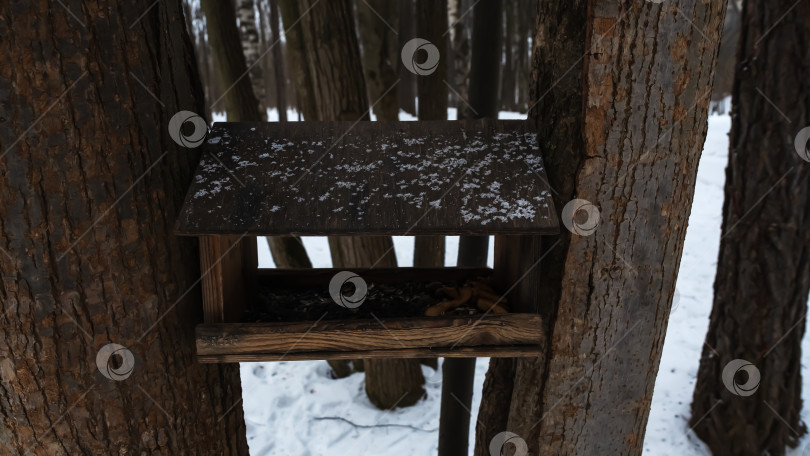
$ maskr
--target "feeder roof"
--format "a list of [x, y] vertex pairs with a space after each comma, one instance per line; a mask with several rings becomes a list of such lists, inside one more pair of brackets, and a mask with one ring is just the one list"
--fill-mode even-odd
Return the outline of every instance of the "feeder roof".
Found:
[[462, 121], [368, 122], [215, 123], [201, 149], [201, 158], [176, 226], [178, 235], [250, 234], [255, 235], [302, 235], [557, 234], [558, 223], [533, 123], [525, 121], [483, 119]]

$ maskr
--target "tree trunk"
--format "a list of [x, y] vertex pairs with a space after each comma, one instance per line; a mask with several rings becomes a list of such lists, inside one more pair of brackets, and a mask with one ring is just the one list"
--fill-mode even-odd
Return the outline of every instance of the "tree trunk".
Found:
[[273, 62], [275, 79], [276, 99], [276, 106], [278, 110], [279, 118], [280, 122], [287, 122], [287, 115], [286, 78], [284, 69], [283, 48], [283, 44], [281, 40], [280, 25], [280, 16], [279, 14], [277, 0], [269, 0], [270, 12], [270, 22], [272, 33], [271, 45], [273, 46]]
[[[698, 160], [706, 132], [709, 91], [725, 3], [682, 0], [660, 4], [645, 2], [620, 4], [604, 1], [558, 0], [540, 1], [533, 70], [531, 118], [535, 119], [556, 207], [565, 222], [560, 236], [521, 240], [522, 252], [513, 246], [507, 251], [513, 258], [523, 255], [524, 271], [540, 274], [538, 280], [524, 286], [535, 298], [529, 301], [545, 319], [548, 341], [544, 354], [536, 359], [521, 359], [517, 363], [506, 429], [488, 428], [477, 433], [477, 454], [485, 454], [493, 437], [503, 431], [513, 432], [526, 441], [530, 455], [640, 454], [693, 194]], [[500, 417], [505, 411], [484, 391], [482, 409]], [[584, 210], [562, 211], [575, 198], [592, 202]], [[488, 376], [487, 385], [500, 384], [498, 377]], [[506, 368], [492, 373], [507, 376]], [[599, 220], [595, 231], [589, 223]]]
[[395, 85], [399, 83], [396, 70], [399, 59], [399, 52], [393, 52], [397, 43], [396, 32], [392, 28], [398, 19], [399, 5], [389, 0], [367, 0], [356, 2], [358, 21], [358, 30], [362, 47], [362, 56], [365, 79], [368, 87], [369, 98], [374, 104], [373, 111], [379, 121], [398, 121], [399, 106], [397, 93]]
[[504, 61], [501, 82], [501, 97], [502, 109], [510, 111], [514, 111], [516, 87], [516, 78], [519, 70], [516, 67], [516, 55], [518, 48], [516, 41], [516, 21], [525, 15], [525, 12], [515, 0], [509, 2], [508, 0], [505, 5], [503, 14], [505, 31], [504, 40]]
[[469, 96], [470, 56], [470, 46], [469, 31], [462, 17], [467, 11], [462, 9], [462, 0], [448, 0], [449, 37], [450, 57], [449, 82], [454, 92], [451, 93], [452, 106], [456, 107], [460, 114], [464, 103], [460, 100], [467, 100]]
[[[311, 121], [342, 120], [358, 121], [369, 120], [368, 105], [351, 4], [349, 0], [336, 0], [328, 2], [283, 0], [279, 4], [284, 23], [296, 25], [287, 27], [287, 37], [292, 68], [297, 68], [295, 79], [299, 103], [306, 119]], [[366, 391], [372, 403], [381, 408], [412, 405], [424, 394], [424, 381], [419, 364], [414, 360], [375, 360], [364, 360], [366, 375]], [[329, 238], [333, 266], [337, 268], [376, 267], [396, 267], [396, 258], [391, 237], [383, 236], [341, 236]]]
[[[246, 64], [241, 48], [233, 6], [230, 2], [217, 0], [201, 0], [201, 7], [205, 14], [208, 24], [209, 39], [222, 87], [228, 120], [233, 122], [242, 121], [263, 121], [252, 87]], [[266, 237], [277, 268], [312, 268], [311, 263], [300, 239], [293, 236]]]
[[[417, 82], [416, 75], [404, 67], [400, 58], [397, 63], [400, 82], [397, 87], [399, 107], [406, 112], [414, 116], [417, 115], [416, 103], [417, 91]], [[414, 16], [415, 10], [414, 0], [398, 0], [399, 10], [399, 31], [398, 36], [399, 40], [397, 49], [402, 49], [405, 44], [410, 40], [416, 37], [416, 25]]]
[[160, 454], [247, 455], [238, 366], [233, 364], [206, 365], [195, 362], [194, 324], [202, 321], [197, 242], [173, 235], [174, 223], [199, 158], [195, 150], [181, 147], [170, 138], [169, 121], [180, 110], [203, 112], [202, 91], [180, 1], [161, 1], [149, 11], [145, 2], [70, 2], [71, 15], [55, 2], [0, 2], [0, 95], [0, 202], [0, 319], [0, 418], [0, 451], [4, 454], [67, 455], [82, 454]]
[[244, 55], [254, 95], [257, 100], [257, 107], [262, 121], [266, 121], [266, 115], [265, 96], [266, 88], [262, 65], [258, 64], [258, 60], [260, 55], [259, 40], [255, 10], [254, 0], [233, 0], [235, 3], [236, 17], [238, 18], [238, 29], [240, 37], [243, 55]]
[[[416, 22], [417, 36], [428, 41], [437, 47], [440, 54], [439, 62], [433, 73], [417, 76], [417, 84], [419, 101], [418, 106], [418, 114], [419, 120], [447, 120], [447, 68], [446, 63], [448, 46], [447, 33], [448, 29], [447, 16], [447, 0], [416, 0]], [[444, 265], [445, 243], [445, 236], [416, 236], [414, 250], [414, 267], [440, 267]], [[418, 53], [415, 57], [417, 62], [423, 61]]]
[[213, 59], [219, 82], [222, 95], [211, 103], [215, 110], [222, 100], [228, 116], [228, 121], [234, 122], [247, 121], [255, 121], [260, 118], [258, 103], [252, 88], [250, 78], [245, 76], [247, 69], [238, 30], [236, 26], [236, 18], [233, 6], [230, 1], [206, 0], [201, 0], [201, 9], [205, 15], [208, 28], [208, 43], [212, 50]]
[[[502, 14], [503, 8], [501, 0], [479, 0], [473, 8], [473, 29], [471, 67], [469, 85], [469, 101], [462, 100], [458, 110], [459, 118], [498, 118], [499, 71], [501, 59]], [[446, 358], [443, 367], [442, 395], [438, 452], [439, 456], [467, 456], [469, 452], [469, 432], [471, 404], [476, 358]], [[460, 236], [457, 266], [462, 267], [486, 267], [489, 236]]]
[[787, 446], [795, 447], [806, 430], [801, 418], [801, 348], [810, 282], [810, 171], [807, 136], [793, 144], [799, 130], [810, 125], [810, 86], [806, 83], [810, 63], [810, 5], [784, 0], [769, 2], [744, 2], [738, 63], [733, 90], [733, 110], [729, 160], [726, 177], [723, 225], [711, 318], [696, 383], [690, 424], [716, 455], [783, 455]]

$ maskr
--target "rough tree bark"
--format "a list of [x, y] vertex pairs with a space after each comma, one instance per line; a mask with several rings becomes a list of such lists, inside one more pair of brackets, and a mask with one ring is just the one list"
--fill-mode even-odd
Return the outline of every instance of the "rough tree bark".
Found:
[[[432, 74], [417, 76], [417, 89], [419, 101], [417, 107], [419, 120], [446, 120], [448, 91], [447, 86], [447, 59], [448, 41], [447, 36], [448, 28], [446, 0], [416, 0], [416, 24], [417, 36], [430, 42], [438, 48], [440, 55], [438, 66]], [[445, 243], [445, 236], [416, 236], [414, 250], [414, 267], [440, 267], [444, 265]], [[421, 57], [421, 50], [415, 57], [416, 62], [422, 62], [425, 57]]]
[[[238, 365], [202, 365], [195, 362], [194, 325], [202, 320], [197, 242], [173, 235], [174, 221], [199, 158], [194, 149], [180, 147], [169, 137], [169, 119], [180, 110], [203, 111], [202, 91], [180, 1], [162, 1], [147, 10], [148, 2], [64, 2], [70, 13], [54, 2], [0, 2], [0, 223], [0, 381], [0, 453], [48, 455], [101, 454], [157, 454], [245, 455], [248, 451], [240, 401], [241, 392]], [[112, 342], [127, 347], [112, 355], [101, 348]]]
[[[696, 383], [690, 423], [698, 436], [708, 444], [714, 455], [783, 455], [787, 446], [795, 447], [807, 428], [802, 422], [801, 340], [804, 334], [810, 278], [810, 168], [807, 135], [797, 151], [793, 141], [801, 129], [810, 125], [810, 86], [806, 83], [810, 68], [810, 3], [782, 0], [769, 2], [744, 1], [738, 62], [733, 89], [733, 110], [729, 160], [726, 177], [723, 225], [711, 318]], [[745, 369], [729, 363], [738, 359], [754, 365]], [[753, 372], [760, 373], [758, 388], [756, 378], [748, 384]]]
[[391, 28], [398, 23], [399, 3], [388, 0], [367, 0], [356, 2], [358, 21], [358, 29], [362, 51], [363, 66], [366, 83], [368, 87], [369, 98], [374, 105], [373, 111], [377, 119], [383, 121], [398, 121], [399, 106], [398, 97], [395, 85], [398, 85], [397, 71], [399, 59], [399, 52], [395, 47], [397, 43], [396, 31]]
[[[233, 6], [229, 1], [211, 0], [201, 0], [201, 6], [208, 24], [209, 40], [221, 83], [228, 121], [263, 121], [251, 83], [239, 38]], [[266, 238], [275, 263], [278, 268], [311, 268], [311, 262], [300, 239], [293, 236], [274, 236]], [[212, 104], [216, 105], [219, 100], [215, 100]]]
[[[299, 102], [305, 118], [311, 121], [336, 120], [367, 121], [369, 108], [350, 0], [337, 0], [327, 2], [282, 0], [279, 4], [284, 23], [296, 25], [287, 26], [288, 54], [291, 60], [290, 68], [297, 68], [295, 79]], [[382, 409], [415, 404], [424, 394], [424, 380], [418, 360], [365, 360], [366, 392], [371, 402]], [[341, 236], [329, 238], [333, 266], [338, 268], [369, 267], [396, 267], [396, 259], [391, 236]], [[345, 364], [331, 363], [336, 371], [345, 370]]]
[[[482, 407], [495, 417], [509, 416], [505, 428], [493, 427], [491, 418], [484, 416], [477, 432], [476, 455], [486, 455], [493, 436], [505, 430], [524, 438], [531, 455], [640, 454], [693, 194], [698, 160], [706, 132], [709, 93], [725, 3], [696, 0], [615, 3], [607, 0], [540, 1], [533, 70], [531, 117], [537, 122], [541, 148], [559, 213], [574, 198], [590, 201], [601, 213], [599, 226], [589, 235], [593, 211], [585, 209], [562, 219], [581, 234], [574, 234], [563, 227], [561, 235], [522, 242], [524, 251], [511, 250], [511, 255], [528, 255], [527, 269], [542, 268], [538, 280], [529, 284], [547, 326], [548, 344], [542, 357], [518, 360], [509, 404], [493, 403], [506, 392], [491, 396], [485, 389]], [[508, 375], [508, 367], [497, 365], [488, 373], [488, 387], [507, 385], [499, 376]]]

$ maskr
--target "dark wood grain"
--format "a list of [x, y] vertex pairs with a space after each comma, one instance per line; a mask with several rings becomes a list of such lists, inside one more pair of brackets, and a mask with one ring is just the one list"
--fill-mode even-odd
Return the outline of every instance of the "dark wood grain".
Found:
[[337, 360], [395, 358], [435, 358], [439, 357], [452, 358], [462, 358], [479, 357], [516, 358], [537, 357], [540, 351], [539, 347], [528, 345], [519, 345], [517, 346], [491, 346], [444, 348], [423, 348], [342, 352], [273, 353], [244, 354], [240, 353], [213, 355], [206, 355], [198, 354], [198, 362], [203, 363], [261, 362], [282, 361], [327, 360]]
[[254, 291], [255, 283], [254, 279], [257, 265], [257, 251], [256, 238], [252, 236], [201, 236], [199, 245], [200, 251], [200, 263], [203, 298], [204, 322], [209, 323], [221, 323], [231, 321], [238, 321], [245, 307], [245, 301]]
[[377, 320], [348, 320], [288, 323], [262, 323], [210, 324], [198, 325], [196, 331], [198, 356], [221, 355], [259, 355], [278, 356], [285, 353], [314, 353], [312, 359], [324, 359], [322, 353], [343, 352], [350, 353], [383, 351], [393, 353], [398, 350], [418, 349], [436, 353], [438, 349], [443, 349], [440, 356], [462, 347], [527, 346], [538, 347], [543, 344], [544, 338], [540, 316], [531, 314], [504, 314], [498, 315], [459, 317], [424, 317]]
[[177, 223], [177, 233], [186, 235], [247, 233], [256, 235], [443, 234], [555, 234], [559, 225], [550, 195], [534, 126], [524, 121], [470, 120], [464, 121], [390, 122], [215, 123], [202, 149], [202, 158]]
[[486, 277], [492, 274], [492, 269], [486, 268], [463, 267], [429, 268], [400, 267], [402, 268], [318, 268], [307, 270], [259, 269], [255, 273], [264, 285], [277, 285], [282, 287], [303, 286], [327, 286], [334, 275], [342, 270], [350, 270], [358, 275], [368, 282], [377, 283], [394, 284], [415, 281], [438, 282], [453, 282]]

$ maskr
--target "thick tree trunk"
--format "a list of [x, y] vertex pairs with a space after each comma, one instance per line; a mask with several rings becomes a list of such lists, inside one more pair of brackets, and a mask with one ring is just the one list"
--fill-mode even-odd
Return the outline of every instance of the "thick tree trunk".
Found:
[[[179, 0], [159, 2], [147, 13], [148, 2], [68, 2], [71, 14], [54, 2], [0, 2], [0, 99], [0, 271], [0, 380], [1, 454], [69, 455], [82, 454], [157, 454], [247, 455], [238, 365], [200, 365], [195, 360], [194, 325], [202, 320], [197, 242], [173, 235], [174, 222], [199, 157], [194, 150], [178, 146], [170, 137], [169, 120], [180, 110], [203, 112], [202, 91]], [[111, 343], [122, 346], [113, 354]]]
[[[494, 435], [507, 430], [524, 439], [531, 455], [640, 454], [694, 188], [698, 159], [705, 137], [710, 85], [725, 3], [683, 0], [658, 4], [650, 2], [618, 3], [605, 1], [540, 1], [533, 71], [531, 118], [535, 119], [558, 212], [575, 198], [589, 201], [601, 212], [579, 211], [566, 220], [561, 235], [543, 238], [543, 257], [536, 246], [528, 248], [542, 272], [532, 287], [540, 313], [546, 320], [549, 342], [543, 357], [518, 360], [506, 429], [489, 428], [477, 433], [477, 454], [484, 454]], [[504, 412], [485, 391], [482, 409], [501, 417]], [[498, 378], [489, 375], [487, 384], [499, 384]], [[589, 229], [597, 217], [600, 221], [594, 232]], [[507, 375], [506, 368], [491, 373]]]
[[802, 422], [801, 340], [804, 334], [810, 278], [810, 168], [806, 135], [797, 150], [793, 142], [800, 130], [810, 124], [810, 86], [806, 83], [810, 62], [810, 4], [784, 0], [767, 2], [747, 1], [743, 8], [739, 56], [733, 91], [733, 112], [721, 242], [714, 292], [714, 304], [697, 380], [690, 424], [716, 455], [783, 455], [787, 446], [795, 447], [807, 428]]
[[[416, 22], [417, 36], [428, 41], [437, 47], [440, 54], [439, 62], [433, 73], [417, 76], [417, 85], [419, 101], [418, 106], [418, 114], [419, 120], [447, 120], [447, 60], [448, 41], [447, 4], [446, 0], [416, 0]], [[445, 243], [445, 236], [416, 236], [414, 250], [414, 267], [440, 267], [444, 265]], [[417, 62], [421, 62], [420, 55], [416, 54], [415, 58]]]
[[[295, 79], [300, 105], [307, 121], [348, 120], [354, 121], [369, 120], [366, 91], [351, 5], [349, 0], [336, 0], [327, 2], [282, 0], [279, 4], [284, 23], [289, 25], [286, 34], [289, 46], [290, 67], [297, 68]], [[365, 360], [366, 390], [370, 400], [377, 406], [384, 409], [414, 404], [424, 393], [424, 381], [419, 364], [414, 360]], [[328, 238], [333, 264], [335, 268], [369, 267], [396, 267], [396, 259], [392, 239], [385, 236], [342, 236]], [[344, 366], [338, 365], [336, 371], [343, 370]]]
[[[229, 1], [211, 0], [201, 0], [201, 7], [205, 14], [208, 23], [209, 39], [222, 87], [224, 100], [229, 121], [263, 121], [252, 87], [245, 60], [240, 43], [233, 6]], [[311, 262], [300, 239], [293, 236], [266, 237], [277, 268], [311, 268]]]
[[374, 105], [373, 111], [377, 119], [383, 121], [398, 121], [399, 106], [396, 88], [398, 81], [396, 68], [398, 67], [399, 55], [395, 48], [397, 43], [396, 30], [391, 28], [398, 23], [399, 4], [388, 0], [367, 0], [356, 2], [358, 21], [358, 29], [362, 50], [363, 68], [369, 94], [369, 98]]
[[263, 71], [263, 67], [257, 62], [260, 56], [259, 39], [254, 1], [252, 0], [233, 0], [235, 3], [236, 17], [238, 18], [238, 29], [241, 41], [242, 50], [244, 55], [249, 74], [252, 87], [257, 103], [257, 108], [262, 120], [266, 122], [266, 113], [265, 98], [266, 86]]

